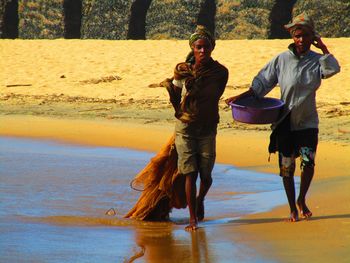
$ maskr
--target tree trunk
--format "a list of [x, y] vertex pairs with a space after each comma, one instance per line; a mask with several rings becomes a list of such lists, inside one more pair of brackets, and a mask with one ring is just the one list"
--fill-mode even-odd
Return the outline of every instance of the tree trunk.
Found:
[[269, 39], [277, 39], [275, 38], [281, 39], [290, 38], [288, 31], [284, 29], [284, 25], [289, 23], [291, 21], [292, 17], [292, 13], [293, 7], [297, 0], [276, 0], [274, 5], [271, 11], [269, 19], [270, 21]]
[[82, 9], [82, 0], [64, 0], [63, 6], [64, 12], [64, 38], [69, 39], [80, 39], [81, 37], [81, 31]]
[[147, 12], [152, 1], [153, 0], [135, 0], [132, 5], [131, 8], [131, 12], [128, 30], [127, 39], [146, 39], [146, 18]]
[[4, 5], [4, 11], [2, 19], [1, 32], [2, 33], [1, 38], [6, 38], [13, 39], [18, 38], [19, 34], [18, 26], [19, 26], [18, 5], [18, 0], [9, 0], [11, 1], [7, 1]]
[[197, 24], [205, 26], [213, 35], [214, 37], [215, 33], [215, 25], [216, 5], [216, 1], [214, 0], [204, 0], [201, 6], [199, 14], [197, 20]]

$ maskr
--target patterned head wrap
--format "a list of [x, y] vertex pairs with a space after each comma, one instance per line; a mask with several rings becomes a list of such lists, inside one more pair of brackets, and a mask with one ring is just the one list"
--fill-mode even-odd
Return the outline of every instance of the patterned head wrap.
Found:
[[296, 29], [302, 27], [300, 26], [306, 27], [316, 34], [315, 30], [314, 23], [311, 17], [307, 15], [308, 14], [304, 12], [294, 17], [292, 21], [288, 24], [284, 26], [286, 30], [288, 30], [292, 36]]
[[199, 39], [204, 39], [208, 40], [211, 44], [214, 50], [215, 44], [215, 39], [210, 32], [205, 26], [201, 25], [197, 25], [197, 27], [194, 33], [190, 36], [189, 40], [189, 44], [191, 48], [192, 46], [192, 44]]

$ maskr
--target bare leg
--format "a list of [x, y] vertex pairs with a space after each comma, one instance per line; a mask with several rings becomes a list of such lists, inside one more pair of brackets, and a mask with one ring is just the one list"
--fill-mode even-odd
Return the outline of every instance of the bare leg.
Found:
[[298, 216], [298, 212], [295, 201], [295, 193], [294, 176], [290, 176], [288, 177], [283, 177], [283, 183], [288, 200], [288, 201], [290, 208], [290, 217], [286, 220], [290, 222], [295, 222], [299, 220]]
[[197, 217], [199, 221], [202, 221], [204, 218], [204, 201], [205, 197], [209, 190], [212, 184], [212, 180], [211, 176], [207, 176], [205, 180], [201, 179], [200, 188], [198, 196], [196, 200], [197, 208]]
[[311, 167], [305, 166], [301, 174], [300, 193], [297, 201], [298, 207], [300, 211], [301, 216], [305, 218], [309, 218], [312, 216], [312, 212], [310, 211], [306, 205], [305, 198], [310, 185], [313, 178], [314, 172], [314, 167]]
[[197, 172], [193, 172], [186, 175], [186, 181], [185, 186], [186, 194], [186, 198], [189, 209], [190, 218], [190, 222], [188, 226], [184, 227], [186, 231], [193, 231], [197, 229], [198, 227], [198, 222], [196, 214], [196, 186]]
[[291, 222], [295, 222], [299, 220], [297, 206], [296, 208], [295, 195], [295, 185], [294, 181], [295, 165], [295, 160], [293, 155], [289, 157], [290, 156], [285, 156], [284, 157], [282, 153], [279, 153], [279, 159], [280, 175], [282, 178], [284, 187], [287, 197], [290, 209], [290, 215], [287, 221]]

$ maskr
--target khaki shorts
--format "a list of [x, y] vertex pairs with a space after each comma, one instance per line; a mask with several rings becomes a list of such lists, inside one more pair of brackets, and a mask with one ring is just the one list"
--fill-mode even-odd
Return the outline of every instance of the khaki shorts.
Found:
[[176, 136], [175, 139], [175, 144], [178, 155], [178, 169], [180, 174], [187, 174], [193, 172], [199, 172], [201, 177], [201, 178], [209, 176], [210, 177], [214, 166], [216, 155], [216, 141], [217, 125], [201, 125], [192, 123], [188, 124], [177, 120], [175, 127]]

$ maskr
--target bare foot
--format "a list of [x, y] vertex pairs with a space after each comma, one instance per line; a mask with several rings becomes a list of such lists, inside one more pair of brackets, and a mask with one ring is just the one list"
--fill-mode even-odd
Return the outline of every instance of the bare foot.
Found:
[[295, 222], [299, 221], [299, 219], [298, 212], [296, 211], [292, 212], [291, 211], [290, 217], [285, 220], [287, 222]]
[[198, 221], [202, 221], [204, 218], [204, 201], [200, 202], [199, 202], [197, 198], [196, 210], [197, 208], [197, 217]]
[[306, 219], [308, 219], [312, 217], [312, 213], [308, 208], [305, 203], [300, 202], [299, 200], [297, 203], [301, 216], [302, 217]]
[[195, 231], [198, 229], [197, 221], [190, 220], [190, 224], [184, 228], [186, 229], [185, 230], [190, 232]]

